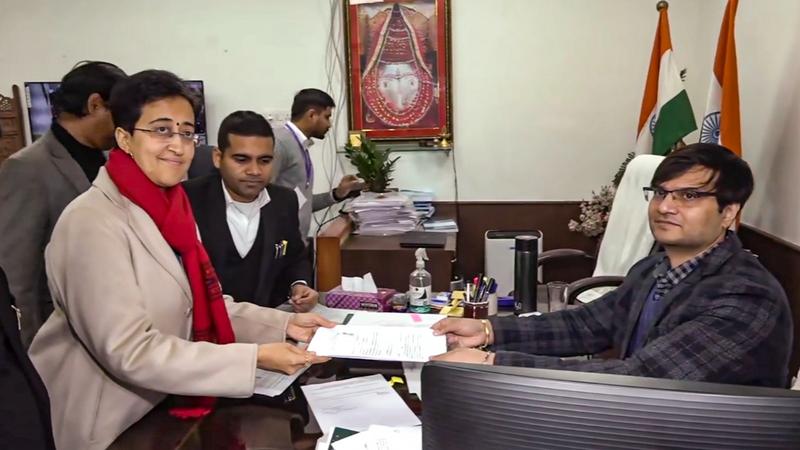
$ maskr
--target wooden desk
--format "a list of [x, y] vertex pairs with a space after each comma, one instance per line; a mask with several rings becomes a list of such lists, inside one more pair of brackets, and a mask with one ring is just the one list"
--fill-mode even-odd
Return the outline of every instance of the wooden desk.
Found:
[[[242, 404], [226, 405], [222, 404], [208, 416], [195, 420], [181, 420], [169, 415], [167, 408], [160, 405], [127, 430], [110, 446], [108, 450], [198, 450], [259, 449], [292, 449], [305, 447], [297, 444], [302, 437], [292, 435], [291, 422], [294, 416], [290, 413], [279, 409], [252, 404]], [[305, 448], [313, 448], [313, 443]]]
[[[170, 416], [165, 405], [160, 405], [127, 430], [110, 446], [108, 450], [211, 450], [250, 449], [313, 449], [319, 435], [306, 435], [301, 433], [302, 420], [299, 416], [283, 410], [260, 405], [253, 399], [219, 399], [217, 408], [209, 416], [196, 420], [180, 420]], [[312, 368], [318, 378], [327, 378], [334, 375], [339, 379], [375, 374], [380, 374], [385, 377], [404, 376], [401, 362], [335, 359], [327, 363]], [[417, 396], [409, 393], [407, 383], [395, 386], [396, 391], [415, 414], [421, 415], [423, 405]], [[537, 299], [540, 312], [547, 307], [546, 286], [539, 286]], [[502, 310], [500, 316], [513, 315], [512, 311]]]
[[[195, 420], [181, 420], [171, 416], [165, 404], [159, 405], [127, 430], [110, 446], [108, 450], [241, 450], [250, 449], [291, 450], [313, 450], [321, 434], [302, 434], [303, 422], [301, 416], [280, 409], [259, 405], [255, 398], [247, 399], [218, 399], [217, 407], [209, 416]], [[337, 379], [379, 373], [386, 377], [403, 375], [401, 362], [362, 361], [337, 359], [321, 365], [312, 367], [319, 377], [325, 378], [335, 375]], [[418, 397], [408, 393], [407, 386], [400, 384], [394, 388], [415, 414], [421, 415], [421, 403]]]
[[[328, 291], [339, 285], [342, 276], [361, 276], [368, 272], [372, 273], [378, 287], [392, 288], [404, 293], [408, 288], [408, 277], [415, 267], [414, 249], [400, 247], [401, 235], [387, 236], [365, 236], [352, 234], [352, 222], [348, 216], [341, 216], [329, 224], [321, 231], [316, 240], [317, 276], [317, 290]], [[425, 266], [433, 276], [433, 291], [449, 291], [449, 284], [452, 274], [452, 261], [455, 257], [456, 249], [456, 233], [448, 233], [445, 248], [426, 248], [429, 259]]]

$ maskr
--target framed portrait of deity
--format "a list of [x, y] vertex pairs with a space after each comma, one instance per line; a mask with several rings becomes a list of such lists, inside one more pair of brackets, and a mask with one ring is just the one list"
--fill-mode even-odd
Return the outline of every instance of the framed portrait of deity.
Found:
[[450, 17], [448, 0], [373, 1], [345, 0], [345, 27], [348, 62], [348, 75], [350, 130], [363, 132], [370, 138], [380, 140], [412, 140], [438, 137], [451, 131]]

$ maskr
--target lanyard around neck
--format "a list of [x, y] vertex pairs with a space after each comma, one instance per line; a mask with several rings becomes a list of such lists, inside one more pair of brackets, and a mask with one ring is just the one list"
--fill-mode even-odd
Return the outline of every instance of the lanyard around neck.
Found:
[[285, 126], [290, 132], [299, 146], [304, 160], [306, 176], [306, 190], [310, 187], [313, 176], [313, 166], [308, 149], [300, 139], [293, 128], [287, 123]]

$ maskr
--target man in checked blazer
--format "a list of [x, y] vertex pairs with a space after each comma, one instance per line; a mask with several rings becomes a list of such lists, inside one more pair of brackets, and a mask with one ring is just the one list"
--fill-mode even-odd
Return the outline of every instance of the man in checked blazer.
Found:
[[[650, 186], [645, 187], [651, 232], [665, 251], [643, 259], [633, 266], [619, 288], [588, 304], [572, 309], [527, 318], [505, 317], [483, 321], [464, 319], [447, 319], [434, 326], [436, 334], [447, 334], [449, 343], [456, 349], [434, 358], [438, 360], [521, 366], [787, 388], [789, 358], [792, 346], [793, 326], [787, 297], [778, 282], [742, 244], [730, 229], [753, 189], [753, 177], [748, 165], [726, 148], [712, 144], [693, 144], [666, 157], [656, 170]], [[565, 360], [560, 357], [595, 354], [611, 349], [617, 353], [613, 359]], [[492, 345], [492, 351], [487, 352], [473, 348]]]

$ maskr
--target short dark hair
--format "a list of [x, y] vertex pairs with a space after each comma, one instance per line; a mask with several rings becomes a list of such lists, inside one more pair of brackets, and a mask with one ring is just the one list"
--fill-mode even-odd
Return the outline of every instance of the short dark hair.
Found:
[[313, 108], [324, 109], [329, 108], [327, 107], [335, 108], [335, 103], [332, 97], [324, 91], [313, 88], [307, 88], [301, 90], [295, 95], [291, 109], [291, 119], [296, 120], [300, 118], [309, 110]]
[[237, 111], [228, 115], [221, 123], [218, 134], [218, 147], [222, 152], [230, 146], [229, 134], [233, 134], [241, 136], [256, 136], [274, 138], [274, 134], [272, 128], [267, 120], [262, 115], [252, 111]]
[[118, 82], [127, 78], [125, 72], [115, 65], [111, 63], [99, 61], [80, 61], [62, 79], [56, 91], [51, 94], [50, 98], [54, 115], [57, 116], [62, 113], [68, 113], [82, 118], [88, 114], [87, 105], [88, 98], [93, 94], [99, 94], [104, 101], [109, 102], [112, 89]]
[[199, 108], [199, 101], [194, 91], [190, 88], [177, 76], [171, 72], [160, 70], [147, 70], [137, 73], [117, 84], [112, 91], [110, 104], [112, 116], [115, 125], [131, 133], [135, 125], [141, 116], [143, 106], [152, 102], [171, 97], [183, 97], [191, 104], [194, 114], [197, 115]]
[[753, 175], [748, 163], [727, 148], [716, 144], [704, 143], [695, 143], [675, 151], [667, 156], [656, 169], [651, 184], [654, 187], [683, 175], [696, 166], [701, 166], [711, 170], [712, 174], [707, 183], [713, 183], [720, 211], [730, 204], [744, 205], [752, 193], [754, 186]]

